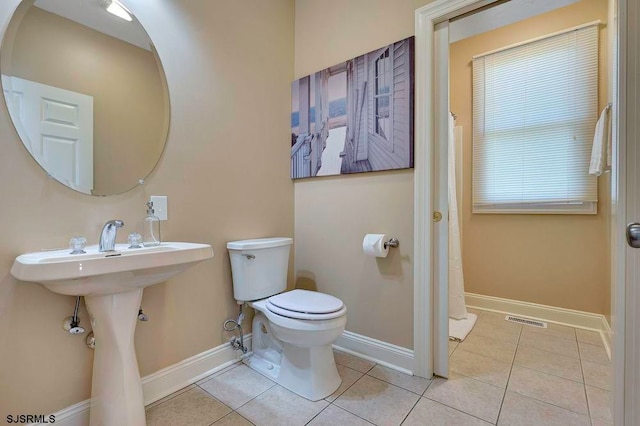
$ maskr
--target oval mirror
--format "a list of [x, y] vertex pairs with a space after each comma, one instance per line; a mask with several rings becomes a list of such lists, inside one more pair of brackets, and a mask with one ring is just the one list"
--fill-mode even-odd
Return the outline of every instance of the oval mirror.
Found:
[[5, 101], [15, 128], [26, 149], [49, 175], [70, 188], [86, 194], [111, 195], [126, 192], [140, 183], [151, 173], [163, 152], [169, 125], [169, 99], [165, 76], [158, 56], [146, 31], [120, 0], [24, 0], [16, 10], [6, 31], [0, 51], [0, 70]]

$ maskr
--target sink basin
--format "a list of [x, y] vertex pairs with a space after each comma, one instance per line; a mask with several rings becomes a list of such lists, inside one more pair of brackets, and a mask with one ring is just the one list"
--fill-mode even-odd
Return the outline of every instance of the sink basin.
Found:
[[178, 242], [167, 242], [155, 247], [129, 249], [127, 245], [116, 245], [116, 251], [99, 253], [97, 246], [86, 247], [86, 254], [71, 255], [69, 250], [44, 251], [20, 255], [15, 260], [10, 273], [19, 280], [38, 282], [55, 293], [84, 297], [96, 342], [92, 381], [92, 391], [90, 415], [90, 426], [142, 426], [146, 424], [142, 387], [135, 353], [134, 334], [144, 287], [162, 282], [200, 261], [213, 257], [212, 246], [205, 244]]
[[71, 255], [69, 250], [42, 251], [20, 255], [15, 259], [11, 272], [14, 277], [23, 281], [38, 282], [55, 293], [79, 296], [102, 295], [124, 292], [163, 282], [195, 263], [213, 257], [213, 251], [211, 245], [180, 242], [164, 242], [160, 246], [131, 249], [125, 244], [116, 245], [116, 250], [112, 252], [98, 252], [98, 245], [86, 247], [85, 254]]

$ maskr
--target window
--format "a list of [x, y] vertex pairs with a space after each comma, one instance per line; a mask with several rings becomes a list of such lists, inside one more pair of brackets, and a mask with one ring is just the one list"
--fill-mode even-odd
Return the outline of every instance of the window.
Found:
[[387, 141], [390, 140], [391, 123], [390, 112], [391, 105], [392, 67], [389, 47], [375, 60], [375, 88], [374, 95], [375, 133]]
[[473, 212], [481, 213], [595, 213], [597, 201], [597, 179], [588, 174], [591, 149], [597, 113], [598, 25], [589, 25], [477, 57], [473, 61]]

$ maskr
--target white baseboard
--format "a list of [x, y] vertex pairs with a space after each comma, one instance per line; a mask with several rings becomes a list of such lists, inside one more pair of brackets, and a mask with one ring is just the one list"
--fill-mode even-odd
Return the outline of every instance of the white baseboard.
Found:
[[[143, 378], [142, 383], [145, 405], [152, 403], [176, 391], [192, 384], [207, 376], [219, 371], [236, 362], [240, 359], [240, 353], [232, 349], [228, 342], [219, 346], [198, 354]], [[89, 426], [89, 412], [91, 401], [87, 399], [55, 413], [55, 424], [62, 426]], [[245, 345], [251, 350], [251, 333], [244, 337]]]
[[413, 350], [398, 346], [348, 331], [344, 331], [342, 335], [337, 340], [333, 346], [337, 349], [377, 363], [404, 373], [411, 374], [414, 364], [414, 354]]
[[610, 339], [611, 329], [604, 315], [532, 303], [470, 293], [464, 293], [467, 307], [502, 313], [507, 313], [557, 324], [599, 332], [603, 340], [606, 349], [610, 354]]

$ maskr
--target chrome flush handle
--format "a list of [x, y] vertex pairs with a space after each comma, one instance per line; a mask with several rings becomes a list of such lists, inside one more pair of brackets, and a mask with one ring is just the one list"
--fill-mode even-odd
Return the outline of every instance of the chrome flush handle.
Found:
[[249, 260], [253, 260], [255, 259], [255, 255], [251, 254], [243, 254], [243, 256], [244, 256]]

